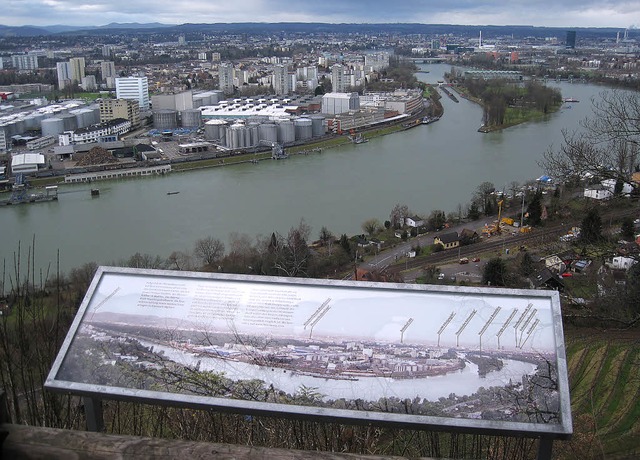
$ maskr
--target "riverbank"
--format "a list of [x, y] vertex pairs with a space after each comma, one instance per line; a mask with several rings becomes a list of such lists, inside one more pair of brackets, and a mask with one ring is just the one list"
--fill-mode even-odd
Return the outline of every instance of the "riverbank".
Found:
[[[506, 111], [504, 116], [505, 122], [501, 124], [488, 126], [483, 124], [478, 130], [478, 132], [487, 133], [499, 131], [528, 122], [545, 120], [550, 115], [559, 111], [563, 103], [560, 104], [551, 106], [546, 113], [541, 111], [529, 108], [511, 107], [506, 107]], [[470, 95], [464, 87], [456, 86], [451, 86], [451, 88], [461, 97], [484, 108], [484, 102], [479, 98]]]
[[[193, 160], [170, 164], [172, 172], [183, 172], [218, 167], [258, 162], [271, 159], [271, 151], [266, 152], [248, 152], [230, 156], [200, 160]], [[318, 141], [287, 147], [285, 151], [289, 155], [304, 155], [321, 153], [325, 150], [346, 145], [353, 143], [348, 135], [328, 135]], [[381, 128], [364, 128], [357, 131], [369, 139], [384, 136], [402, 131], [407, 129], [401, 125], [409, 120], [421, 120], [426, 112], [426, 108], [410, 117]], [[30, 179], [31, 186], [38, 188], [53, 185], [65, 184], [64, 175], [51, 177]]]

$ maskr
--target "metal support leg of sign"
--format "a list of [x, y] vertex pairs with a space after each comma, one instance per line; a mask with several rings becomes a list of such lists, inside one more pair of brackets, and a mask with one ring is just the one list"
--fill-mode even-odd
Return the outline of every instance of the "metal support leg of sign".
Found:
[[85, 414], [87, 425], [87, 430], [94, 432], [100, 432], [104, 431], [104, 425], [102, 401], [101, 399], [89, 397], [83, 397], [83, 401], [85, 410]]
[[544, 437], [543, 436], [540, 440], [538, 448], [537, 460], [551, 460], [552, 456], [553, 443], [553, 439]]

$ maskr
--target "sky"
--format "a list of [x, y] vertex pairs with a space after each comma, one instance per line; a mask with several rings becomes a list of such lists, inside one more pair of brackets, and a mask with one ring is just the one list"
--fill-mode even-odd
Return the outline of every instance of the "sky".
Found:
[[11, 26], [33, 25], [38, 26], [52, 25], [99, 26], [114, 22], [125, 23], [136, 22], [140, 23], [159, 22], [169, 24], [198, 23], [271, 22], [381, 23], [404, 23], [483, 25], [524, 25], [558, 27], [605, 27], [626, 28], [640, 26], [640, 0], [588, 0], [430, 0], [404, 0], [397, 2], [386, 0], [325, 0], [318, 2], [287, 0], [190, 0], [186, 3], [169, 0], [43, 0], [5, 0], [0, 11], [0, 24]]

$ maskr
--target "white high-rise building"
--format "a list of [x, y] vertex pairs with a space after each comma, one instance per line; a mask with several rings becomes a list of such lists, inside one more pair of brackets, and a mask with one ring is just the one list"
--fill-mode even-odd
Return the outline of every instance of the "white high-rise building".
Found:
[[116, 78], [116, 97], [120, 99], [137, 100], [141, 111], [145, 111], [149, 110], [149, 94], [147, 77], [122, 77], [120, 78]]
[[286, 95], [290, 93], [291, 89], [290, 83], [290, 79], [287, 66], [282, 64], [274, 66], [273, 81], [273, 87], [276, 95]]
[[66, 87], [71, 85], [72, 81], [72, 77], [71, 68], [68, 62], [58, 62], [56, 65], [58, 84], [58, 89], [62, 89]]
[[337, 93], [343, 93], [346, 91], [347, 83], [344, 73], [345, 67], [339, 64], [334, 64], [331, 69], [332, 75], [331, 82], [332, 80], [332, 92]]
[[38, 68], [38, 55], [24, 54], [26, 55], [12, 55], [11, 58], [12, 64], [15, 69], [22, 70], [34, 70]]
[[85, 57], [80, 57], [78, 58], [69, 58], [69, 64], [71, 71], [71, 77], [74, 82], [80, 84], [85, 76]]
[[224, 63], [219, 66], [219, 89], [223, 91], [226, 94], [234, 94], [234, 69], [233, 64], [229, 63]]

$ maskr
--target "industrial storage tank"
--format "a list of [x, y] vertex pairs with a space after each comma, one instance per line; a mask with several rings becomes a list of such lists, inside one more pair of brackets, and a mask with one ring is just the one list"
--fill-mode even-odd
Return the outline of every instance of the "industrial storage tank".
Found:
[[250, 141], [247, 147], [254, 147], [258, 145], [259, 143], [259, 128], [260, 124], [255, 122], [253, 123], [249, 123], [248, 126], [248, 131], [250, 135]]
[[278, 124], [278, 142], [281, 144], [291, 143], [295, 141], [295, 127], [293, 121], [280, 121]]
[[61, 118], [53, 117], [55, 118], [50, 118], [43, 120], [41, 124], [42, 128], [42, 136], [57, 136], [65, 131], [64, 126], [64, 122]]
[[311, 139], [313, 134], [312, 131], [312, 120], [308, 118], [299, 118], [294, 121], [295, 129], [295, 136], [296, 140], [307, 140]]
[[211, 100], [210, 104], [213, 105], [217, 104], [225, 99], [223, 90], [215, 90], [211, 92]]
[[199, 128], [202, 124], [202, 120], [201, 111], [198, 109], [186, 109], [181, 112], [181, 126], [187, 128]]
[[153, 112], [153, 118], [154, 128], [160, 130], [172, 130], [177, 128], [177, 111], [169, 109], [161, 109]]
[[227, 123], [223, 120], [214, 119], [207, 122], [204, 126], [205, 134], [205, 138], [208, 140], [221, 140], [225, 138]]
[[73, 131], [77, 129], [78, 127], [77, 119], [75, 114], [71, 113], [67, 113], [62, 115], [59, 117], [63, 120], [64, 130], [65, 131]]
[[23, 120], [25, 125], [25, 129], [28, 130], [32, 130], [41, 128], [40, 127], [38, 121], [35, 117], [34, 115], [27, 115]]
[[325, 133], [325, 127], [324, 123], [325, 121], [325, 117], [321, 115], [313, 115], [309, 118], [312, 120], [312, 137], [322, 137]]
[[259, 141], [274, 142], [278, 142], [278, 128], [275, 124], [271, 123], [263, 123], [258, 126], [258, 135]]
[[79, 109], [71, 112], [76, 116], [76, 119], [78, 128], [83, 128], [95, 124], [94, 119], [93, 111], [89, 109]]
[[237, 123], [227, 128], [227, 146], [232, 149], [241, 149], [246, 148], [246, 144], [245, 137], [248, 134], [245, 125]]

